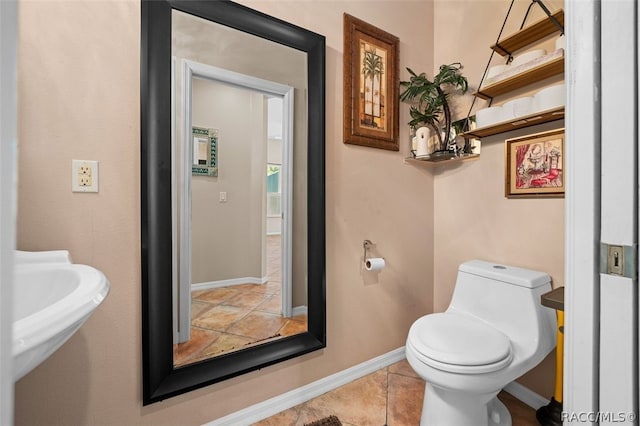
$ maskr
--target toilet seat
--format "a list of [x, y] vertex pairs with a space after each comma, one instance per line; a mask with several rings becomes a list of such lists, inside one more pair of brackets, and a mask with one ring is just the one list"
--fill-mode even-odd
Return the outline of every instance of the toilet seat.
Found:
[[510, 363], [513, 357], [509, 338], [498, 330], [477, 319], [462, 315], [444, 312], [436, 314], [427, 315], [417, 320], [410, 329], [407, 343], [422, 362], [435, 368], [445, 371], [468, 374], [480, 374], [500, 370]]

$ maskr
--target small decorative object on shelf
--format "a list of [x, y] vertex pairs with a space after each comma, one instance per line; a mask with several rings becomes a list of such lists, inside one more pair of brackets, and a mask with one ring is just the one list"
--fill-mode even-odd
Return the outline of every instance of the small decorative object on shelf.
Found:
[[409, 81], [400, 81], [401, 90], [400, 97], [401, 102], [411, 103], [410, 112], [412, 120], [407, 124], [416, 130], [416, 136], [429, 134], [426, 129], [421, 131], [421, 127], [426, 127], [435, 137], [435, 141], [420, 152], [421, 156], [427, 155], [431, 158], [441, 157], [448, 159], [459, 154], [459, 149], [455, 141], [456, 134], [447, 97], [456, 90], [464, 94], [468, 88], [468, 82], [461, 72], [463, 66], [459, 63], [454, 63], [447, 65], [441, 65], [439, 71], [432, 80], [428, 79], [425, 73], [416, 74], [412, 69], [406, 68], [410, 75]]
[[415, 157], [416, 155], [417, 146], [416, 131], [415, 127], [411, 126], [410, 128], [409, 137], [409, 145], [410, 153], [412, 157]]

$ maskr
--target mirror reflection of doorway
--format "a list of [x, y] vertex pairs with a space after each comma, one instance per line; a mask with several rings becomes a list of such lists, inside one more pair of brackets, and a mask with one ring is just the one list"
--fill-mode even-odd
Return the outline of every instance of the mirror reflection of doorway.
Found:
[[[189, 234], [189, 262], [181, 263], [181, 268], [189, 268], [188, 278], [181, 280], [181, 301], [178, 315], [188, 319], [181, 324], [183, 339], [178, 339], [174, 347], [174, 365], [178, 367], [257, 344], [307, 331], [306, 310], [292, 310], [290, 277], [282, 277], [291, 266], [286, 264], [285, 248], [287, 223], [284, 219], [287, 183], [287, 172], [292, 166], [287, 164], [286, 145], [283, 140], [283, 97], [194, 76], [192, 80], [192, 111], [185, 114], [192, 127], [216, 129], [220, 174], [210, 175], [187, 174], [190, 188], [182, 193], [188, 194], [190, 211], [183, 211], [183, 217], [191, 217], [190, 229], [184, 229], [183, 234]], [[231, 138], [229, 125], [215, 122], [222, 114], [214, 113], [213, 100], [227, 99], [223, 106], [230, 110], [230, 95], [234, 99], [246, 96], [248, 101], [241, 113], [247, 118], [249, 106], [265, 117], [264, 125], [240, 123], [238, 136]], [[233, 144], [235, 150], [243, 144], [247, 145], [235, 168], [236, 174], [241, 166], [247, 168], [241, 175], [248, 176], [252, 186], [236, 188], [228, 180], [233, 157], [228, 147]], [[237, 230], [232, 233], [233, 238], [224, 238], [224, 231], [233, 226], [248, 230], [246, 241], [257, 239], [257, 243], [238, 249]], [[223, 272], [243, 258], [253, 258], [254, 273]], [[183, 150], [183, 156], [194, 161], [205, 156]], [[238, 220], [244, 213], [248, 213], [245, 225], [239, 224]], [[259, 255], [250, 254], [260, 246]], [[198, 144], [191, 144], [190, 150], [195, 151]], [[246, 203], [233, 210], [244, 198]], [[289, 289], [282, 283], [289, 279]], [[206, 107], [197, 107], [205, 102]], [[261, 172], [257, 172], [261, 161]]]

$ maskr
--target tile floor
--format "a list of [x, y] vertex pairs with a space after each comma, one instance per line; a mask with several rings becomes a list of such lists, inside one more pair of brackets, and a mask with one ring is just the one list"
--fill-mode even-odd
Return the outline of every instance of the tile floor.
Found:
[[[417, 376], [405, 360], [382, 369], [320, 396], [254, 424], [254, 426], [299, 426], [335, 414], [345, 426], [419, 426], [424, 392], [424, 381]], [[535, 411], [506, 392], [501, 392], [499, 396], [511, 413], [513, 426], [537, 426], [538, 422], [535, 418]]]
[[174, 366], [183, 366], [225, 352], [242, 348], [246, 346], [265, 342], [267, 340], [300, 333], [307, 330], [307, 315], [301, 315], [285, 319], [281, 314], [281, 284], [279, 236], [268, 236], [267, 241], [267, 270], [268, 282], [264, 284], [242, 284], [208, 290], [196, 291], [192, 293], [191, 313], [191, 336], [188, 342], [174, 345]]

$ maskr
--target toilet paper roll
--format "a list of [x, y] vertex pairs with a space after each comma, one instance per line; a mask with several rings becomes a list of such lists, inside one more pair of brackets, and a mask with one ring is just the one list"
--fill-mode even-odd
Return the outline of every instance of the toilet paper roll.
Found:
[[382, 258], [367, 258], [365, 261], [365, 267], [367, 271], [377, 271], [383, 269], [385, 266], [385, 260]]

